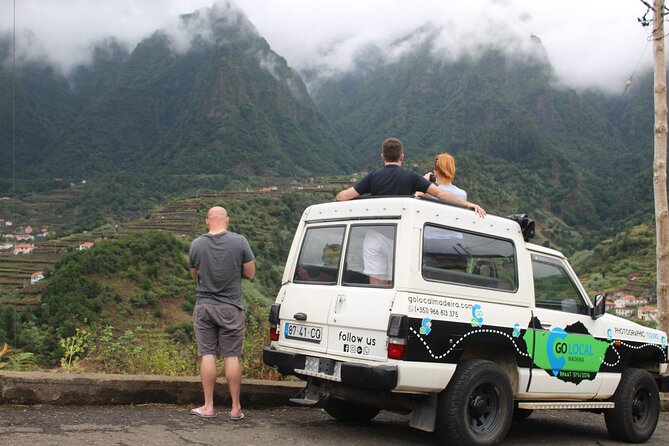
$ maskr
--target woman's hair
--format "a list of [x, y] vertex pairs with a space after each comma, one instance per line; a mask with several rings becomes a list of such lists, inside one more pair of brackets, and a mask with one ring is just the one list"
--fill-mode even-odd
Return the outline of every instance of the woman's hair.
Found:
[[437, 155], [435, 159], [435, 165], [434, 169], [436, 174], [438, 174], [443, 177], [450, 181], [452, 181], [455, 175], [456, 170], [455, 165], [455, 161], [453, 157], [448, 153], [444, 152], [444, 153]]

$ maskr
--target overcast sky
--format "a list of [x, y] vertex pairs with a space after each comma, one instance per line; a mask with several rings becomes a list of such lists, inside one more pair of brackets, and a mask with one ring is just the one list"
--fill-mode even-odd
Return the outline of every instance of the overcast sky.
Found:
[[[276, 52], [285, 57], [290, 65], [298, 69], [326, 64], [339, 69], [350, 67], [352, 57], [360, 46], [372, 42], [383, 45], [429, 22], [446, 30], [444, 44], [452, 54], [482, 42], [506, 42], [510, 35], [526, 38], [533, 34], [541, 39], [558, 78], [568, 86], [579, 88], [600, 86], [612, 94], [623, 92], [626, 81], [638, 66], [637, 74], [652, 67], [652, 43], [647, 43], [651, 27], [642, 27], [637, 21], [647, 10], [640, 0], [317, 0], [234, 0]], [[13, 30], [13, 7], [16, 2], [17, 58], [25, 57], [29, 47], [31, 57], [49, 60], [65, 71], [73, 65], [87, 61], [90, 43], [112, 35], [131, 47], [158, 28], [174, 28], [178, 22], [178, 15], [213, 5], [214, 0], [0, 0], [0, 29], [4, 34]]]

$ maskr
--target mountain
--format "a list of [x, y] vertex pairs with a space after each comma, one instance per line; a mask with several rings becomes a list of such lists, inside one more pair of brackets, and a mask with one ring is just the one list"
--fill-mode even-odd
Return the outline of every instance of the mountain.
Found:
[[[14, 73], [13, 65], [10, 61], [10, 38], [0, 36], [0, 61], [5, 61], [0, 67], [0, 139], [3, 143], [0, 153], [0, 190], [7, 190], [6, 184], [12, 179], [14, 151], [16, 158], [16, 173], [19, 178], [29, 177], [36, 165], [40, 164], [49, 151], [50, 147], [67, 133], [71, 125], [84, 110], [87, 104], [94, 100], [98, 94], [111, 84], [113, 78], [127, 56], [127, 52], [113, 38], [99, 43], [94, 50], [91, 65], [77, 67], [69, 78], [64, 77], [51, 66], [36, 62], [21, 62], [16, 64]], [[16, 127], [11, 128], [15, 117]]]
[[[350, 170], [353, 159], [322, 116], [316, 110], [300, 77], [270, 47], [241, 12], [229, 4], [219, 4], [182, 17], [180, 33], [160, 29], [127, 54], [109, 42], [97, 48], [91, 65], [75, 70], [67, 79], [52, 71], [41, 76], [34, 70], [23, 69], [16, 73], [17, 97], [17, 175], [24, 178], [37, 177], [91, 178], [111, 173], [130, 172], [152, 175], [191, 174], [222, 174], [237, 178], [249, 176], [290, 176]], [[11, 109], [8, 96], [12, 88], [2, 88], [1, 117], [7, 117]], [[11, 140], [10, 120], [3, 118], [0, 136], [5, 141]], [[0, 72], [0, 82], [6, 87], [13, 81], [6, 65]]]
[[[357, 56], [355, 69], [338, 76], [313, 80], [317, 74], [309, 73], [310, 81], [316, 85], [312, 92], [317, 105], [353, 149], [371, 160], [377, 158], [379, 142], [389, 134], [402, 135], [414, 154], [432, 154], [432, 147], [447, 147], [463, 145], [476, 133], [496, 133], [495, 128], [509, 120], [527, 123], [539, 132], [543, 142], [550, 145], [559, 144], [568, 156], [592, 166], [604, 155], [620, 155], [626, 151], [619, 131], [603, 113], [572, 90], [556, 86], [552, 77], [552, 69], [538, 37], [530, 39], [534, 48], [528, 53], [511, 55], [495, 47], [480, 47], [476, 55], [464, 54], [456, 59], [438, 45], [438, 38], [443, 29], [421, 30], [415, 31], [421, 38], [411, 35], [394, 43], [395, 48], [403, 46], [406, 40], [416, 42], [397, 59], [386, 56], [394, 50], [370, 45]], [[537, 147], [538, 141], [519, 141], [513, 148], [507, 146], [495, 153], [515, 162], [527, 155], [521, 148]]]
[[[15, 77], [6, 63], [0, 69], [0, 139], [12, 141], [11, 87], [16, 86], [16, 173], [24, 190], [52, 187], [54, 177], [69, 181], [87, 179], [86, 192], [70, 205], [78, 209], [77, 228], [82, 229], [107, 220], [122, 220], [129, 209], [135, 214], [187, 190], [253, 187], [278, 178], [287, 183], [294, 178], [378, 167], [380, 141], [393, 134], [405, 141], [408, 165], [430, 170], [434, 154], [446, 150], [455, 153], [459, 167], [456, 182], [467, 189], [471, 198], [496, 213], [530, 212], [551, 223], [550, 242], [577, 248], [581, 242], [590, 247], [602, 236], [587, 231], [611, 231], [624, 219], [652, 211], [652, 133], [646, 130], [652, 123], [652, 96], [647, 93], [650, 78], [641, 76], [623, 97], [612, 98], [593, 92], [578, 92], [557, 85], [540, 39], [531, 36], [524, 44], [525, 52], [512, 53], [491, 45], [455, 56], [439, 45], [440, 34], [449, 30], [426, 26], [385, 48], [371, 45], [359, 52], [354, 69], [338, 76], [322, 77], [318, 71], [301, 73], [311, 86], [308, 92], [301, 77], [272, 49], [243, 14], [230, 4], [220, 4], [182, 17], [180, 30], [159, 30], [129, 51], [111, 38], [97, 45], [91, 62], [64, 77], [48, 66], [21, 63]], [[10, 191], [12, 149], [2, 144], [0, 192]], [[0, 39], [0, 59], [8, 60], [7, 39]], [[579, 243], [572, 242], [574, 229], [580, 230]]]
[[[430, 157], [442, 151], [454, 153], [459, 161], [472, 151], [494, 161], [496, 170], [519, 170], [518, 174], [536, 180], [527, 184], [535, 193], [536, 200], [524, 204], [529, 208], [551, 212], [572, 226], [591, 229], [603, 226], [606, 220], [625, 217], [633, 206], [645, 211], [652, 204], [646, 190], [629, 194], [630, 189], [637, 187], [642, 174], [650, 170], [648, 149], [633, 138], [633, 132], [640, 131], [635, 111], [630, 110], [627, 119], [615, 120], [609, 115], [611, 104], [590, 101], [593, 97], [556, 85], [552, 75], [552, 68], [537, 37], [530, 38], [531, 51], [521, 54], [511, 54], [494, 47], [482, 47], [475, 55], [465, 54], [455, 58], [438, 45], [439, 34], [448, 30], [425, 28], [394, 43], [395, 50], [370, 46], [360, 53], [354, 70], [337, 76], [319, 78], [317, 72], [307, 73], [315, 103], [364, 164], [378, 165], [380, 142], [388, 136], [396, 136], [404, 141], [408, 160]], [[408, 42], [416, 42], [399, 57], [388, 57]], [[500, 210], [490, 197], [482, 196], [483, 203], [496, 210]], [[638, 97], [636, 105], [639, 111], [648, 106], [644, 97]], [[456, 182], [473, 178], [472, 172], [467, 170], [466, 177], [460, 175]], [[621, 166], [625, 166], [625, 174], [621, 176]], [[505, 189], [503, 182], [496, 187]]]

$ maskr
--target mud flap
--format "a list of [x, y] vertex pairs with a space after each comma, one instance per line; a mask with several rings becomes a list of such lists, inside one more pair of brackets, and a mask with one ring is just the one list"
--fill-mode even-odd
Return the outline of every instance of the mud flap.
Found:
[[438, 394], [432, 394], [416, 401], [412, 409], [409, 425], [414, 428], [429, 432], [434, 432], [436, 424], [436, 417], [438, 398]]

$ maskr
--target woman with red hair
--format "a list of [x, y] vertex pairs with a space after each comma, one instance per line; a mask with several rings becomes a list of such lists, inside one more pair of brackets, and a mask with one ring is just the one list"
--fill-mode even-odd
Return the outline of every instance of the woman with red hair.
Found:
[[445, 152], [435, 157], [435, 161], [434, 172], [428, 172], [425, 176], [425, 178], [430, 179], [432, 174], [434, 174], [434, 179], [436, 179], [436, 183], [440, 188], [448, 191], [454, 194], [463, 200], [467, 201], [467, 192], [464, 190], [452, 184], [456, 172], [455, 161], [452, 155]]

